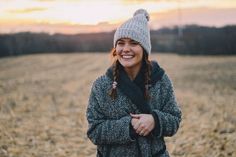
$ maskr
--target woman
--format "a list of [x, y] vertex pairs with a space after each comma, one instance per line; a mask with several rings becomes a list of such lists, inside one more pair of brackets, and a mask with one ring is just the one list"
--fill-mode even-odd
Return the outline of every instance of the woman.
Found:
[[150, 32], [148, 26], [149, 15], [146, 10], [140, 9], [135, 12], [133, 17], [121, 25], [116, 31], [114, 37], [114, 48], [111, 52], [114, 62], [112, 66], [108, 69], [106, 73], [97, 79], [93, 84], [89, 100], [89, 104], [87, 108], [87, 117], [89, 125], [87, 134], [90, 139], [97, 147], [97, 157], [168, 157], [169, 155], [165, 145], [164, 137], [173, 135], [177, 132], [181, 119], [181, 111], [177, 104], [174, 93], [172, 83], [167, 75], [157, 62], [147, 60], [151, 52]]

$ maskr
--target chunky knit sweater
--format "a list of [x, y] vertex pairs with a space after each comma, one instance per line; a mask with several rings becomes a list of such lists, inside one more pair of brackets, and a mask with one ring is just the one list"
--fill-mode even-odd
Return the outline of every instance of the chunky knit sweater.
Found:
[[[112, 86], [111, 70], [109, 69], [107, 73], [97, 78], [92, 87], [86, 114], [89, 125], [87, 133], [89, 138], [97, 147], [97, 157], [168, 157], [169, 155], [165, 145], [164, 137], [174, 135], [178, 130], [181, 119], [181, 111], [178, 105], [175, 97], [172, 83], [167, 74], [163, 72], [156, 62], [152, 62], [153, 66], [152, 71], [152, 83], [150, 84], [149, 91], [150, 99], [146, 102], [140, 94], [142, 90], [133, 81], [129, 80], [127, 76], [121, 75], [124, 79], [117, 83], [123, 83], [123, 86], [118, 84], [117, 93], [117, 98], [113, 100], [108, 94]], [[155, 129], [147, 136], [133, 135], [130, 113], [138, 114], [148, 112], [153, 115], [155, 122]], [[145, 106], [147, 110], [145, 111]]]

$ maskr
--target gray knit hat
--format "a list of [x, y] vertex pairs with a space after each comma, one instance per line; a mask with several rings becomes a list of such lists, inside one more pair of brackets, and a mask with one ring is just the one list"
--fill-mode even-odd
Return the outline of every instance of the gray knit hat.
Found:
[[149, 26], [148, 28], [149, 15], [146, 10], [142, 9], [139, 9], [134, 13], [133, 18], [132, 18], [123, 23], [120, 27], [118, 27], [114, 35], [114, 39], [113, 43], [115, 48], [116, 46], [116, 44], [119, 39], [124, 38], [130, 38], [140, 43], [141, 45], [146, 51], [149, 55], [151, 52], [151, 48], [150, 33]]

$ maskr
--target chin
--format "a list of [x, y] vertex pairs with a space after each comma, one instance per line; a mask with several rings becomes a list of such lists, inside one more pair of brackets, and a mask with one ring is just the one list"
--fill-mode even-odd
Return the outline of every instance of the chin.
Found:
[[135, 64], [130, 62], [124, 61], [120, 61], [120, 64], [125, 68], [129, 68], [133, 66]]
[[125, 68], [132, 68], [134, 66], [130, 65], [124, 65], [120, 64]]

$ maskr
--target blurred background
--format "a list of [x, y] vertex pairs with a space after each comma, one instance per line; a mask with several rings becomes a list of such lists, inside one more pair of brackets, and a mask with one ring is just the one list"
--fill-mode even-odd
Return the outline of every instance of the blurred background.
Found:
[[151, 29], [152, 50], [155, 52], [174, 52], [180, 54], [236, 54], [236, 48], [234, 42], [236, 39], [236, 0], [230, 0], [155, 0], [151, 1], [133, 0], [134, 1], [118, 0], [111, 1], [105, 0], [93, 0], [89, 1], [77, 0], [17, 0], [1, 0], [0, 3], [0, 56], [8, 56], [26, 54], [52, 52], [106, 52], [111, 49], [113, 36], [115, 28], [127, 19], [132, 17], [137, 8], [144, 8], [149, 11], [151, 19], [149, 24]]
[[109, 52], [112, 48], [114, 31], [122, 23], [133, 16], [134, 11], [142, 7], [150, 13], [149, 25], [151, 30], [152, 53], [150, 58], [159, 62], [173, 82], [177, 99], [183, 112], [183, 119], [179, 131], [174, 137], [166, 138], [168, 149], [172, 157], [203, 157], [208, 156], [221, 157], [236, 156], [236, 111], [235, 107], [236, 103], [236, 43], [236, 0], [113, 0], [0, 0], [0, 157], [7, 157], [21, 156], [30, 157], [39, 157], [44, 156], [61, 157], [65, 156], [76, 157], [91, 157], [96, 155], [96, 148], [89, 140], [86, 135], [87, 123], [85, 114], [90, 90], [92, 83], [98, 76], [102, 75], [111, 64], [109, 57]]

